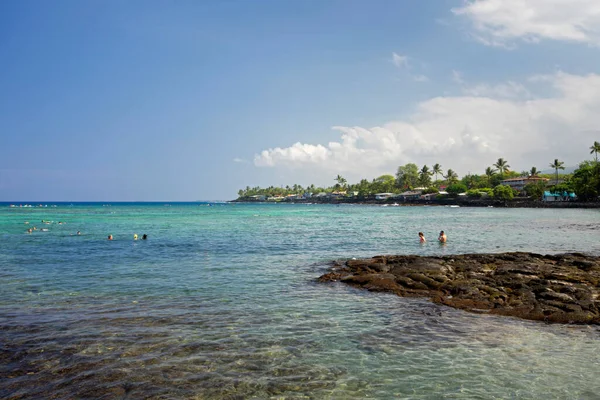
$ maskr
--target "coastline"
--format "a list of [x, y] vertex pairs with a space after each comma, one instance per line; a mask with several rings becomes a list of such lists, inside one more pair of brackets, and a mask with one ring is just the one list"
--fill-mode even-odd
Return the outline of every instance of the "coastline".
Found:
[[282, 201], [278, 202], [268, 201], [253, 200], [245, 198], [232, 200], [228, 203], [253, 203], [276, 204], [347, 204], [368, 205], [391, 206], [449, 206], [472, 207], [520, 208], [582, 208], [593, 209], [600, 208], [600, 202], [587, 202], [565, 201], [545, 202], [536, 200], [520, 199], [515, 199], [506, 201], [502, 200], [484, 199], [472, 199], [459, 197], [451, 198], [427, 200], [411, 200], [403, 201], [391, 198], [384, 200], [353, 198], [344, 198], [326, 199], [320, 198], [298, 199], [291, 201]]

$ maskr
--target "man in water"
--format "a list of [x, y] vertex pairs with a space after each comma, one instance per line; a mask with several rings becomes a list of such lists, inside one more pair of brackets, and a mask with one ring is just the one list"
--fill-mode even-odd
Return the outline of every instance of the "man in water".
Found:
[[421, 232], [418, 233], [420, 239], [420, 243], [425, 243], [426, 241], [426, 240], [423, 233]]
[[447, 237], [445, 233], [443, 232], [445, 231], [441, 231], [439, 235], [438, 239], [440, 243], [446, 243], [447, 239]]
[[143, 240], [147, 240], [147, 234], [143, 234], [142, 239]]

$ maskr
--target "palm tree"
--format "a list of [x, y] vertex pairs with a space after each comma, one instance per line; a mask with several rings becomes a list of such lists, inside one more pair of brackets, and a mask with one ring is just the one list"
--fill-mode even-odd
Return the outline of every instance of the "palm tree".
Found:
[[437, 163], [433, 165], [431, 173], [432, 172], [434, 175], [435, 173], [436, 181], [438, 180], [437, 176], [439, 175], [437, 174], [442, 174], [442, 168], [440, 164], [438, 163]]
[[336, 178], [334, 179], [337, 181], [338, 187], [343, 188], [345, 188], [347, 181], [347, 180], [340, 175], [338, 174]]
[[550, 164], [550, 167], [555, 169], [556, 173], [556, 183], [554, 184], [558, 185], [558, 171], [559, 169], [563, 170], [566, 168], [562, 165], [564, 165], [564, 162], [562, 162], [557, 159], [555, 159], [553, 163]]
[[496, 167], [502, 178], [504, 173], [509, 171], [510, 166], [503, 158], [499, 158], [495, 164], [492, 165], [495, 167]]
[[590, 148], [591, 151], [590, 154], [595, 153], [595, 158], [596, 164], [598, 161], [598, 152], [600, 152], [600, 143], [596, 141], [595, 141], [593, 145]]
[[445, 176], [444, 176], [445, 178], [448, 182], [450, 184], [457, 182], [458, 178], [458, 176], [452, 169], [448, 169], [448, 170]]
[[496, 171], [495, 169], [491, 167], [487, 167], [485, 171], [485, 176], [486, 174], [488, 181], [488, 185], [491, 181], [491, 179], [493, 175], [494, 175]]
[[422, 186], [427, 187], [431, 185], [431, 180], [430, 178], [432, 174], [427, 165], [424, 165], [422, 169], [419, 172], [419, 182]]
[[531, 168], [530, 172], [530, 176], [537, 176], [538, 172], [539, 172], [535, 166]]

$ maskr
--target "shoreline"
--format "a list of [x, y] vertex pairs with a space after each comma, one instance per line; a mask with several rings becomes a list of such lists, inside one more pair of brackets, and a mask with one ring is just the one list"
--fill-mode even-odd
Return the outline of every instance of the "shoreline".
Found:
[[383, 255], [370, 258], [333, 263], [328, 272], [318, 278], [319, 282], [339, 282], [370, 291], [393, 293], [401, 297], [428, 297], [432, 302], [471, 312], [501, 315], [551, 323], [589, 324], [600, 325], [600, 257], [574, 253], [547, 255], [519, 252], [435, 256], [399, 255]]
[[600, 208], [600, 202], [585, 202], [563, 201], [550, 202], [536, 201], [524, 199], [515, 199], [507, 201], [499, 200], [452, 198], [437, 200], [417, 200], [401, 201], [397, 199], [378, 200], [372, 199], [356, 199], [352, 198], [344, 199], [321, 199], [311, 198], [309, 199], [299, 199], [291, 201], [261, 201], [245, 199], [238, 199], [229, 201], [229, 203], [249, 203], [272, 204], [345, 204], [392, 206], [448, 206], [471, 207], [519, 208], [580, 208], [593, 209]]

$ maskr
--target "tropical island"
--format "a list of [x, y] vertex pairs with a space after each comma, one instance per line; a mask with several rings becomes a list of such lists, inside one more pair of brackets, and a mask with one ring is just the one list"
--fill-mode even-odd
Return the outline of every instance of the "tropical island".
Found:
[[507, 160], [500, 158], [491, 166], [486, 168], [483, 174], [468, 174], [460, 178], [453, 169], [444, 170], [440, 164], [436, 164], [431, 167], [425, 165], [419, 168], [414, 162], [399, 166], [395, 175], [385, 174], [371, 180], [364, 179], [354, 184], [348, 184], [347, 180], [339, 174], [334, 178], [335, 184], [329, 187], [318, 187], [313, 184], [304, 187], [298, 184], [282, 187], [247, 187], [238, 191], [238, 198], [233, 202], [276, 202], [311, 203], [351, 203], [397, 205], [441, 205], [458, 204], [470, 206], [539, 207], [600, 207], [600, 164], [598, 160], [600, 149], [600, 142], [596, 141], [589, 148], [595, 159], [582, 161], [572, 173], [560, 173], [565, 169], [564, 162], [556, 159], [547, 165], [554, 173], [543, 173], [534, 166], [530, 169], [519, 172], [512, 170]]

